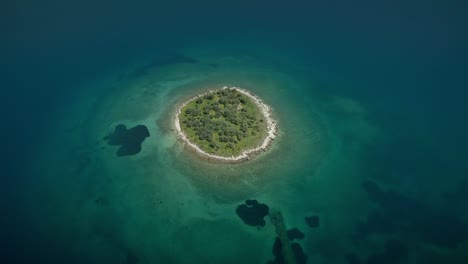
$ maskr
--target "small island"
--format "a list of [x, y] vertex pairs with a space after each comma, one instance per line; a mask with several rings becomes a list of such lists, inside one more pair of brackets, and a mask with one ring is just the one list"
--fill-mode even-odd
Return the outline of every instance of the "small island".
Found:
[[249, 160], [252, 156], [268, 149], [275, 138], [277, 133], [277, 122], [272, 118], [270, 108], [260, 98], [248, 91], [237, 87], [223, 87], [222, 89], [212, 90], [193, 97], [179, 106], [176, 111], [174, 124], [179, 138], [191, 149], [201, 156], [210, 160], [234, 163]]

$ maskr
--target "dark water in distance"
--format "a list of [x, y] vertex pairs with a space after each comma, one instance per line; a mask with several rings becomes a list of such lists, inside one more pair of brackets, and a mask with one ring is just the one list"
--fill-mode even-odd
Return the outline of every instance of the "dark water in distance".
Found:
[[[0, 4], [0, 59], [3, 127], [1, 137], [3, 141], [1, 184], [1, 202], [3, 215], [0, 221], [2, 263], [109, 262], [134, 263], [131, 256], [136, 255], [139, 263], [180, 262], [186, 263], [187, 259], [170, 256], [178, 250], [168, 250], [161, 243], [153, 248], [145, 238], [135, 238], [130, 242], [110, 230], [108, 236], [118, 238], [119, 247], [105, 239], [102, 244], [127, 253], [100, 253], [100, 246], [86, 248], [86, 238], [79, 237], [73, 230], [79, 223], [71, 224], [70, 231], [61, 226], [60, 236], [53, 234], [53, 225], [59, 223], [67, 203], [50, 210], [48, 203], [67, 192], [51, 194], [54, 178], [42, 171], [62, 172], [57, 163], [37, 162], [39, 152], [47, 156], [61, 143], [44, 148], [51, 134], [59, 133], [56, 124], [66, 118], [72, 110], [89, 103], [87, 96], [109, 98], [109, 86], [90, 85], [157, 58], [162, 62], [167, 54], [183, 54], [187, 56], [229, 56], [238, 60], [251, 56], [266, 67], [279, 68], [282, 73], [312, 82], [317, 87], [292, 87], [290, 93], [306, 98], [342, 96], [357, 101], [368, 114], [366, 120], [385, 134], [385, 140], [360, 140], [360, 162], [350, 166], [356, 169], [356, 186], [366, 197], [360, 205], [363, 213], [361, 221], [348, 222], [349, 228], [335, 229], [332, 223], [318, 235], [323, 239], [319, 241], [306, 232], [307, 241], [302, 245], [309, 259], [329, 263], [466, 263], [468, 244], [468, 213], [466, 188], [468, 184], [468, 138], [467, 107], [468, 65], [467, 4], [462, 1], [395, 1], [380, 3], [373, 1], [319, 1], [290, 3], [250, 2], [141, 1], [137, 3], [124, 1], [18, 1]], [[278, 104], [277, 109], [288, 109], [302, 117], [308, 116], [309, 107], [305, 102], [281, 101], [274, 94], [288, 94], [272, 89], [260, 91]], [[360, 125], [329, 115], [324, 109], [323, 122], [329, 124], [329, 130]], [[157, 157], [157, 162], [166, 172], [178, 165], [170, 158]], [[321, 212], [337, 212], [341, 207], [316, 209], [324, 219], [339, 219]], [[81, 186], [80, 178], [64, 174], [70, 186]], [[82, 221], [87, 223], [86, 205], [70, 211], [77, 215], [83, 213]], [[288, 194], [298, 200], [311, 198], [305, 192]], [[342, 230], [344, 235], [335, 243], [326, 240], [328, 232], [338, 239]], [[333, 145], [349, 143], [344, 132]], [[207, 259], [188, 252], [194, 264]], [[302, 171], [296, 163], [284, 171]], [[42, 219], [33, 218], [46, 212], [55, 212]], [[163, 221], [166, 215], [158, 214], [155, 221]], [[210, 254], [208, 249], [199, 251], [199, 255]], [[354, 243], [358, 246], [348, 248], [342, 245]], [[231, 204], [241, 204], [246, 196]], [[232, 220], [239, 220], [232, 209]], [[358, 136], [349, 134], [350, 141]], [[168, 66], [161, 62], [160, 69]], [[254, 195], [263, 196], [261, 190]], [[74, 244], [75, 239], [83, 242]]]

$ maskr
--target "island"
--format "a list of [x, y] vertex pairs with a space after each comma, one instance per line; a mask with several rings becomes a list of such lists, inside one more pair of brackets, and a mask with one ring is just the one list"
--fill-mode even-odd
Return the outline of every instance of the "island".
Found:
[[195, 96], [179, 105], [174, 116], [174, 125], [178, 136], [185, 144], [189, 148], [199, 155], [210, 160], [234, 163], [248, 160], [254, 155], [267, 150], [277, 136], [277, 122], [273, 119], [271, 108], [263, 102], [260, 98], [249, 91], [236, 87], [224, 87], [221, 89], [208, 91]]

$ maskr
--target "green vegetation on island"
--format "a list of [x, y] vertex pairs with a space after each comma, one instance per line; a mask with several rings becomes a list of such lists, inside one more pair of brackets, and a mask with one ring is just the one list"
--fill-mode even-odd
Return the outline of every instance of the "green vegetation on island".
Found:
[[222, 89], [199, 97], [187, 103], [181, 110], [179, 118], [182, 131], [186, 134], [187, 138], [205, 152], [216, 155], [228, 157], [233, 156], [237, 156], [245, 150], [259, 146], [265, 138], [267, 133], [267, 123], [264, 116], [259, 108], [252, 99], [245, 95], [235, 89]]

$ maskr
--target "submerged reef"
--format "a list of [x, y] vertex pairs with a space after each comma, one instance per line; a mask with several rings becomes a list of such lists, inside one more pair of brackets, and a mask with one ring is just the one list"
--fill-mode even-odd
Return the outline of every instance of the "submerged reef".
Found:
[[287, 235], [290, 241], [291, 240], [298, 239], [302, 239], [306, 236], [300, 230], [296, 228], [292, 228], [287, 231]]
[[115, 129], [114, 132], [104, 138], [109, 145], [120, 146], [116, 153], [117, 156], [126, 156], [138, 154], [141, 150], [141, 144], [146, 138], [150, 136], [149, 132], [146, 126], [142, 125], [138, 125], [128, 130], [124, 124], [118, 124]]
[[364, 238], [371, 234], [389, 234], [400, 233], [412, 236], [419, 239], [423, 242], [446, 248], [454, 248], [468, 239], [468, 226], [455, 213], [442, 208], [438, 208], [430, 206], [396, 191], [389, 189], [383, 189], [375, 182], [367, 180], [362, 183], [363, 188], [367, 193], [369, 199], [379, 205], [369, 213], [365, 222], [358, 224], [356, 228], [357, 238]]
[[442, 250], [448, 250], [457, 248], [460, 244], [465, 243], [468, 239], [468, 227], [456, 213], [445, 208], [437, 207], [426, 204], [391, 188], [381, 187], [378, 183], [371, 180], [366, 180], [362, 182], [363, 189], [367, 193], [368, 199], [377, 206], [370, 210], [364, 220], [357, 224], [355, 228], [354, 240], [361, 241], [366, 241], [376, 236], [386, 241], [382, 249], [378, 249], [370, 254], [362, 255], [354, 253], [350, 253], [345, 256], [346, 262], [350, 264], [369, 263], [367, 264], [380, 263], [399, 263], [411, 257], [404, 240], [396, 240], [395, 236], [408, 238], [408, 240], [417, 241], [425, 246], [438, 247]]
[[307, 262], [307, 256], [304, 252], [300, 244], [292, 241], [296, 239], [303, 239], [305, 236], [303, 232], [296, 228], [286, 230], [286, 226], [280, 211], [274, 209], [270, 210], [266, 204], [262, 204], [255, 200], [246, 200], [244, 204], [238, 206], [236, 210], [237, 215], [247, 224], [253, 226], [263, 226], [266, 224], [264, 218], [265, 216], [269, 215], [271, 222], [275, 227], [276, 237], [274, 242], [272, 251], [274, 259], [266, 262], [270, 264], [291, 264], [293, 263], [302, 264]]
[[265, 226], [265, 222], [264, 218], [269, 212], [269, 207], [265, 204], [258, 203], [257, 200], [246, 200], [244, 204], [238, 206], [236, 210], [236, 213], [243, 221], [245, 223], [252, 226]]
[[[285, 258], [284, 254], [283, 245], [280, 238], [278, 237], [277, 236], [274, 242], [272, 252], [274, 256], [274, 259], [266, 263], [269, 264], [288, 264], [288, 263]], [[307, 263], [307, 257], [299, 243], [291, 243], [291, 248], [294, 255], [294, 259], [295, 263], [299, 264], [303, 264]]]

